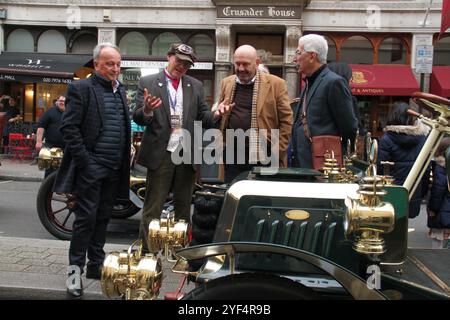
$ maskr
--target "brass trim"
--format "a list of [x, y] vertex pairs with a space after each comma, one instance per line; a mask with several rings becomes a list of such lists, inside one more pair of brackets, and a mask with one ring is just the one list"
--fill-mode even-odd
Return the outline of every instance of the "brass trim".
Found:
[[290, 210], [285, 213], [286, 218], [293, 220], [304, 220], [309, 219], [310, 215], [310, 213], [304, 210]]

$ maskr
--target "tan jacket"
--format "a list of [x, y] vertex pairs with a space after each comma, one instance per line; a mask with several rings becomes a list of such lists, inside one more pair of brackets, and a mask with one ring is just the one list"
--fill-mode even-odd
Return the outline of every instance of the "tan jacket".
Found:
[[[266, 129], [268, 133], [268, 143], [270, 143], [270, 129], [279, 129], [280, 142], [279, 143], [279, 151], [280, 167], [287, 167], [287, 153], [288, 145], [291, 135], [293, 119], [293, 115], [287, 90], [286, 84], [284, 80], [276, 76], [264, 73], [260, 73], [260, 86], [258, 94], [257, 108], [258, 124], [259, 129]], [[230, 98], [235, 80], [235, 74], [222, 80], [221, 85], [221, 89], [219, 99], [219, 104], [226, 98]], [[229, 116], [222, 118], [221, 128], [226, 128]]]

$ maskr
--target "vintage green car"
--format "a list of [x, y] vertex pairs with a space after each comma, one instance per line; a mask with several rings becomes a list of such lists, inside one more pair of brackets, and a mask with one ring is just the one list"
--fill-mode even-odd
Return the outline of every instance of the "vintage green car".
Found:
[[[414, 191], [444, 133], [450, 131], [447, 120], [450, 115], [450, 100], [417, 92], [414, 99], [440, 114], [438, 118], [430, 119], [420, 116], [424, 122], [431, 126], [432, 130], [404, 186], [393, 185], [391, 177], [376, 175], [377, 143], [371, 143], [367, 162], [348, 156], [345, 169], [339, 168], [333, 156], [329, 156], [323, 172], [298, 168], [279, 169], [276, 173], [269, 168], [255, 168], [247, 178], [231, 185], [224, 196], [212, 243], [183, 248], [175, 253], [178, 259], [173, 268], [174, 272], [187, 274], [197, 285], [195, 289], [183, 296], [183, 299], [215, 299], [219, 300], [264, 299], [450, 299], [450, 250], [408, 249], [408, 209], [409, 197]], [[161, 278], [161, 268], [156, 257], [148, 255], [144, 257], [131, 251], [126, 254], [111, 254], [105, 261], [102, 279], [103, 292], [108, 296], [123, 294], [128, 298], [156, 298]], [[174, 229], [168, 222], [163, 236], [174, 250], [181, 247]], [[189, 263], [201, 259], [205, 261], [199, 270], [189, 270]]]

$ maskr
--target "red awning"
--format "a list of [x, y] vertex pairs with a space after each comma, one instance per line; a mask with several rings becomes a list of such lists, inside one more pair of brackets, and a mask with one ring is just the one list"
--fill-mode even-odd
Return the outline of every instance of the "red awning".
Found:
[[413, 92], [419, 91], [419, 85], [414, 75], [410, 66], [406, 65], [372, 65], [350, 64], [353, 75], [350, 84], [354, 95], [399, 96], [410, 96]]
[[433, 67], [431, 76], [430, 85], [430, 93], [441, 96], [446, 97], [450, 97], [450, 66], [437, 66]]

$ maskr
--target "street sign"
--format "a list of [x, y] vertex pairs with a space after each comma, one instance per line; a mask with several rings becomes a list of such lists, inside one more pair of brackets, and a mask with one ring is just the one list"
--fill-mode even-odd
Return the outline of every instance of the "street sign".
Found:
[[416, 48], [415, 66], [414, 68], [416, 73], [428, 73], [428, 74], [432, 73], [433, 59], [433, 46], [431, 45], [417, 45]]

